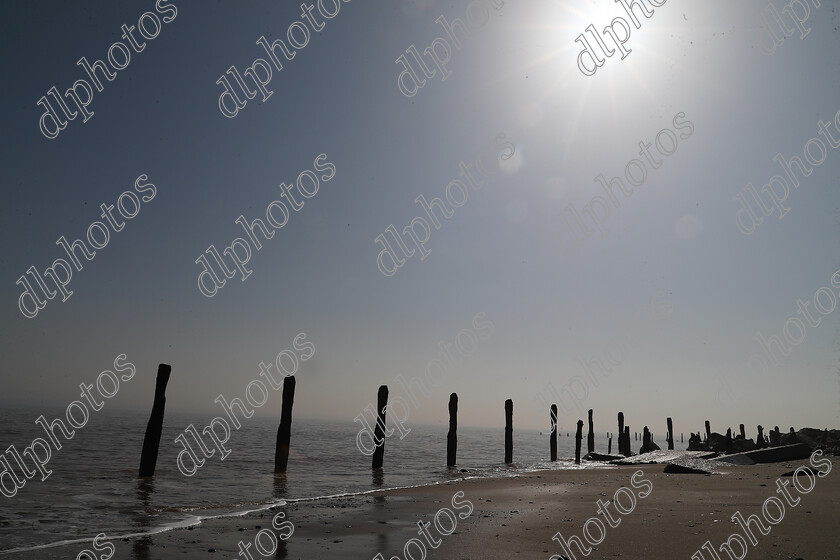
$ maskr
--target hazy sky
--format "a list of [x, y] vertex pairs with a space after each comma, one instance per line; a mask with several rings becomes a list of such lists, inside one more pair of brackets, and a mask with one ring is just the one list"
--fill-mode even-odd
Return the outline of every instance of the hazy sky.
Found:
[[[420, 377], [431, 360], [482, 312], [494, 331], [412, 408], [409, 423], [444, 423], [449, 392], [459, 392], [463, 425], [503, 426], [503, 400], [515, 402], [515, 426], [537, 428], [548, 413], [539, 395], [549, 382], [557, 388], [587, 376], [579, 362], [623, 347], [609, 376], [589, 380], [582, 408], [594, 407], [599, 428], [612, 430], [618, 409], [635, 428], [648, 423], [662, 433], [668, 414], [686, 434], [710, 417], [716, 430], [738, 425], [836, 427], [840, 421], [840, 304], [823, 316], [813, 308], [840, 299], [840, 217], [840, 149], [826, 145], [825, 159], [795, 189], [774, 156], [799, 157], [823, 120], [840, 141], [840, 37], [835, 6], [823, 1], [806, 22], [771, 55], [759, 18], [768, 2], [666, 2], [631, 32], [626, 59], [614, 54], [590, 77], [578, 70], [579, 36], [591, 23], [599, 30], [626, 12], [610, 0], [475, 2], [475, 18], [486, 5], [491, 18], [454, 48], [445, 82], [438, 70], [412, 98], [399, 92], [397, 59], [413, 44], [421, 51], [440, 37], [452, 42], [436, 18], [465, 18], [468, 1], [352, 0], [331, 20], [314, 15], [324, 27], [272, 76], [266, 101], [258, 94], [231, 119], [219, 112], [220, 79], [233, 64], [241, 72], [267, 53], [256, 41], [281, 39], [301, 16], [300, 2], [162, 2], [178, 11], [124, 68], [92, 95], [87, 123], [78, 116], [53, 140], [41, 133], [39, 100], [54, 85], [61, 93], [88, 76], [77, 60], [107, 60], [109, 48], [156, 2], [14, 3], [6, 6], [2, 23], [3, 67], [2, 311], [3, 401], [51, 411], [79, 398], [79, 382], [92, 383], [123, 352], [139, 371], [106, 405], [110, 409], [150, 409], [157, 363], [172, 364], [167, 410], [217, 414], [216, 396], [243, 397], [247, 384], [303, 331], [316, 352], [298, 371], [295, 416], [353, 421], [384, 382], [401, 395], [395, 376]], [[265, 210], [322, 153], [336, 170], [275, 235], [251, 254], [248, 279], [232, 278], [211, 299], [199, 293], [196, 261], [212, 243], [220, 251], [245, 234], [236, 218], [266, 220]], [[79, 239], [111, 204], [144, 173], [157, 192], [80, 270], [73, 269], [67, 302], [59, 295], [30, 319], [19, 311], [20, 278], [31, 265], [42, 272], [66, 254], [55, 241]], [[401, 231], [417, 216], [427, 216], [415, 198], [444, 198], [448, 184], [501, 134], [515, 146], [509, 160], [430, 234], [425, 260], [416, 251], [392, 277], [379, 272], [377, 237], [391, 224]], [[736, 226], [737, 196], [752, 182], [757, 192], [777, 174], [790, 185], [781, 220], [766, 191], [761, 195], [771, 214], [747, 236]], [[612, 205], [595, 176], [624, 177], [626, 164], [641, 157], [639, 142], [654, 143], [645, 181]], [[754, 335], [781, 337], [789, 316], [805, 326], [804, 339], [764, 370], [751, 356], [766, 356]], [[573, 252], [563, 248], [563, 210], [577, 211], [592, 231]], [[602, 238], [582, 209], [600, 196], [589, 208], [610, 231]], [[280, 416], [280, 391], [257, 413]], [[816, 327], [797, 311], [797, 300], [812, 301], [810, 308]], [[795, 322], [788, 322], [788, 337], [801, 338]], [[820, 158], [818, 144], [810, 143], [810, 157]], [[571, 429], [578, 414], [560, 421]]]

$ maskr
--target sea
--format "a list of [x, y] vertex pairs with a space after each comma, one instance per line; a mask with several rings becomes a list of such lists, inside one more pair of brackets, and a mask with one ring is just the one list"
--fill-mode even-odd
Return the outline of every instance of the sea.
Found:
[[[506, 477], [546, 469], [610, 468], [599, 463], [574, 464], [574, 432], [558, 433], [558, 462], [549, 462], [549, 432], [514, 429], [513, 464], [504, 465], [504, 428], [458, 428], [457, 468], [446, 468], [446, 439], [448, 426], [405, 425], [412, 430], [400, 441], [398, 431], [385, 441], [384, 466], [380, 473], [371, 470], [371, 457], [361, 454], [355, 443], [360, 423], [294, 419], [287, 474], [274, 476], [273, 467], [278, 418], [254, 417], [242, 420], [242, 429], [233, 430], [227, 446], [232, 452], [221, 462], [218, 450], [191, 478], [181, 474], [176, 465], [177, 454], [183, 447], [173, 440], [191, 423], [200, 431], [213, 416], [166, 413], [155, 475], [152, 479], [137, 478], [142, 446], [149, 413], [104, 411], [93, 414], [72, 439], [63, 441], [61, 450], [52, 449], [52, 457], [45, 467], [53, 472], [44, 482], [38, 474], [27, 482], [13, 497], [0, 496], [0, 555], [12, 557], [17, 553], [73, 543], [88, 543], [101, 532], [111, 539], [157, 533], [198, 524], [209, 518], [238, 516], [282, 503], [370, 493], [381, 489], [430, 485], [463, 478]], [[64, 410], [7, 409], [0, 411], [0, 450], [14, 444], [19, 453], [36, 437], [47, 437], [34, 420], [43, 413], [48, 420], [64, 417]], [[596, 432], [596, 452], [607, 452], [606, 432]], [[582, 455], [587, 451], [585, 429]]]

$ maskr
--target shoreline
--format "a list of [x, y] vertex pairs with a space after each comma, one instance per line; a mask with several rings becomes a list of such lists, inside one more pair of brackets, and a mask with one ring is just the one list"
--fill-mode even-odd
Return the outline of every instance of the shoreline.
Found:
[[[508, 558], [517, 554], [546, 559], [564, 553], [552, 537], [559, 531], [566, 540], [574, 534], [581, 538], [585, 522], [590, 518], [606, 519], [598, 511], [597, 500], [609, 501], [622, 485], [632, 490], [631, 477], [640, 469], [653, 488], [647, 497], [639, 493], [633, 512], [623, 515], [617, 527], [607, 526], [604, 540], [588, 556], [630, 559], [690, 558], [708, 539], [716, 548], [740, 528], [730, 517], [738, 511], [745, 517], [761, 513], [762, 502], [777, 494], [774, 479], [799, 466], [808, 464], [808, 460], [744, 466], [721, 463], [718, 475], [665, 474], [663, 464], [620, 465], [612, 468], [544, 470], [503, 477], [463, 479], [410, 488], [374, 490], [361, 494], [292, 502], [239, 516], [203, 520], [199, 525], [138, 538], [114, 539], [115, 558], [164, 559], [202, 557], [241, 558], [239, 543], [252, 543], [260, 530], [272, 530], [272, 520], [280, 511], [295, 528], [287, 540], [279, 539], [273, 558], [373, 558], [380, 552], [386, 560], [396, 556], [405, 560], [404, 544], [418, 535], [417, 521], [433, 522], [435, 513], [449, 504], [453, 495], [461, 490], [474, 507], [471, 515], [457, 521], [457, 527], [436, 549], [428, 551], [429, 558], [473, 558], [480, 549], [482, 558]], [[836, 528], [840, 523], [840, 460], [830, 457], [834, 472], [817, 479], [815, 487], [764, 536], [756, 530], [757, 546], [749, 545], [747, 558], [833, 558], [840, 541]], [[103, 554], [82, 543], [8, 554], [9, 558], [74, 558], [84, 549]], [[249, 547], [254, 560], [264, 557]], [[420, 560], [416, 547], [408, 549]], [[721, 551], [721, 560], [729, 558]]]

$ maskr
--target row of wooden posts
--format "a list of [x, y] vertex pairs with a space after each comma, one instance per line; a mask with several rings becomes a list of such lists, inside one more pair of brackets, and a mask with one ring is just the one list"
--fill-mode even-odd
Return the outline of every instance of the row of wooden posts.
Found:
[[[171, 365], [160, 364], [157, 374], [153, 406], [145, 434], [139, 472], [139, 477], [149, 477], [154, 475], [162, 430], [166, 402], [165, 393], [171, 372]], [[276, 439], [274, 473], [286, 473], [290, 444], [292, 412], [295, 389], [295, 376], [286, 376], [283, 385], [281, 417]], [[388, 400], [388, 387], [382, 384], [377, 392], [377, 406], [378, 416], [374, 430], [374, 441], [376, 445], [372, 458], [372, 469], [379, 469], [383, 467], [386, 412]], [[458, 398], [457, 393], [451, 393], [449, 403], [449, 429], [447, 435], [447, 466], [455, 466], [457, 453], [457, 432]], [[504, 404], [505, 418], [505, 434], [504, 461], [507, 465], [513, 462], [513, 400], [507, 399]], [[618, 453], [625, 456], [632, 455], [630, 440], [630, 428], [624, 424], [624, 413], [618, 412]], [[551, 424], [550, 443], [550, 461], [557, 461], [557, 404], [552, 404], [549, 412]], [[587, 453], [594, 453], [593, 409], [588, 409]], [[578, 419], [576, 432], [575, 463], [580, 463], [583, 421]], [[673, 428], [672, 419], [667, 417], [667, 443], [669, 451], [674, 449]], [[645, 425], [642, 436], [645, 443], [652, 441], [652, 435]], [[608, 455], [612, 449], [612, 436], [608, 433]], [[706, 437], [710, 438], [710, 423], [706, 421]], [[744, 436], [744, 427], [742, 423], [740, 435]], [[634, 433], [636, 441], [639, 433]], [[680, 442], [684, 441], [681, 433]]]
[[[377, 395], [377, 407], [378, 415], [374, 432], [374, 443], [377, 444], [372, 458], [372, 469], [383, 468], [386, 414], [389, 391], [386, 385], [381, 385]], [[447, 467], [456, 466], [457, 444], [457, 431], [458, 397], [456, 393], [451, 393], [449, 403], [449, 429], [447, 435]], [[505, 432], [504, 461], [507, 465], [513, 462], [513, 399], [507, 399], [504, 404], [505, 418]], [[626, 457], [632, 455], [630, 440], [630, 427], [624, 425], [624, 413], [619, 411], [618, 416], [619, 440], [619, 453]], [[552, 404], [549, 411], [551, 424], [550, 443], [550, 461], [557, 461], [557, 404]], [[587, 453], [594, 453], [593, 409], [588, 409], [589, 428], [587, 438]], [[577, 425], [576, 438], [575, 463], [580, 464], [583, 421], [578, 420]], [[667, 417], [667, 442], [669, 450], [674, 450], [673, 427], [672, 419]], [[653, 435], [645, 425], [643, 435], [643, 439], [646, 444], [652, 441]], [[611, 454], [612, 438], [608, 432], [608, 454]], [[679, 440], [683, 442], [682, 432]], [[634, 438], [638, 440], [638, 432]], [[708, 431], [709, 422], [706, 421]]]
[[[157, 373], [154, 402], [144, 438], [139, 471], [139, 477], [149, 477], [154, 476], [162, 429], [166, 402], [165, 393], [171, 372], [171, 366], [167, 364], [160, 364]], [[281, 418], [276, 438], [274, 473], [285, 473], [287, 468], [290, 445], [292, 412], [296, 382], [294, 376], [286, 376], [283, 383]]]

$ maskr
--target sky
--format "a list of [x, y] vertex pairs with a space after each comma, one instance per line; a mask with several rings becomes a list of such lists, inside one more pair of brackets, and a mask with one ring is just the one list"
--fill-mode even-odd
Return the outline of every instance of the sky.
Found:
[[[296, 371], [295, 417], [353, 422], [384, 383], [410, 404], [410, 423], [445, 424], [449, 393], [459, 393], [461, 425], [503, 427], [505, 399], [513, 399], [516, 428], [546, 429], [549, 403], [563, 400], [560, 427], [569, 429], [593, 407], [598, 426], [611, 430], [620, 409], [633, 427], [648, 424], [663, 432], [666, 415], [674, 418], [676, 431], [696, 431], [707, 418], [722, 432], [728, 426], [840, 426], [840, 188], [840, 152], [820, 135], [818, 121], [840, 128], [840, 20], [829, 2], [811, 8], [799, 31], [785, 14], [791, 33], [771, 54], [761, 15], [782, 2], [665, 2], [635, 27], [619, 1], [384, 0], [343, 2], [332, 20], [313, 12], [320, 31], [311, 30], [297, 2], [145, 2], [13, 3], [2, 20], [3, 74], [0, 322], [3, 383], [0, 403], [33, 406], [32, 416], [64, 408], [122, 353], [138, 370], [106, 404], [109, 410], [150, 410], [158, 363], [172, 364], [166, 411], [219, 415], [218, 396], [244, 398], [246, 386], [303, 332], [315, 351]], [[55, 85], [61, 93], [88, 76], [77, 60], [108, 63], [109, 48], [142, 18], [151, 39], [125, 63], [119, 47], [113, 50], [112, 82], [98, 71], [102, 91], [92, 87], [88, 121], [79, 115], [53, 138], [42, 132], [40, 99]], [[56, 240], [85, 240], [89, 225], [99, 220], [109, 231], [108, 243], [71, 275], [66, 302], [59, 294], [29, 319], [20, 309], [21, 279], [33, 265], [41, 273], [66, 254]], [[266, 208], [282, 194], [307, 169], [320, 176], [317, 194], [300, 197], [284, 225], [256, 249], [236, 219], [266, 220]], [[235, 275], [210, 298], [199, 291], [200, 258], [210, 246], [251, 254], [246, 279], [225, 256]], [[220, 80], [233, 65], [241, 74], [259, 58], [251, 77], [272, 74], [265, 100], [245, 74], [254, 96], [230, 119], [219, 108]], [[489, 175], [436, 227], [416, 198], [462, 201], [463, 192], [449, 184], [482, 153]], [[624, 59], [604, 32], [598, 35], [612, 53], [594, 73], [577, 36], [613, 23], [616, 37], [627, 36]], [[423, 248], [403, 233], [409, 257], [394, 271], [376, 240], [391, 225], [424, 236], [423, 220], [430, 224]], [[396, 61], [412, 46], [451, 60], [439, 68], [424, 54], [431, 76], [415, 92]], [[296, 20], [291, 36], [303, 45], [278, 71], [257, 41], [283, 39]], [[122, 202], [129, 213], [142, 195], [138, 213], [115, 232], [99, 207]], [[427, 365], [458, 339], [472, 351], [453, 353], [445, 373], [425, 379]], [[636, 186], [612, 200], [595, 177], [624, 177], [627, 165]], [[818, 163], [791, 179], [774, 156], [807, 158]], [[469, 35], [455, 29], [459, 49], [438, 18], [467, 20], [475, 22]], [[409, 397], [394, 378], [424, 378], [429, 392]], [[280, 418], [279, 390], [256, 413]], [[757, 340], [773, 336], [786, 347], [770, 358]], [[582, 363], [610, 357], [610, 372], [587, 373]], [[763, 217], [747, 186], [752, 185], [767, 208]], [[810, 302], [810, 319], [797, 312], [797, 300]]]

